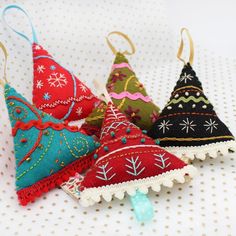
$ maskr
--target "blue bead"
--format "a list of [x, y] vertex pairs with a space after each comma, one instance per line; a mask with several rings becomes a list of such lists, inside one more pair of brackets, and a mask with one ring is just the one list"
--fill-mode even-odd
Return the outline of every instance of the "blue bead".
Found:
[[128, 127], [126, 130], [126, 133], [130, 133], [131, 131], [130, 127], [129, 129]]
[[111, 137], [115, 137], [115, 132], [113, 131], [111, 132], [110, 133]]
[[144, 138], [142, 138], [141, 141], [141, 143], [145, 143], [146, 139]]
[[96, 142], [95, 145], [97, 148], [100, 147], [101, 144], [98, 142]]
[[127, 143], [127, 139], [124, 137], [121, 139], [122, 143], [126, 144]]
[[51, 70], [55, 70], [57, 68], [53, 65], [51, 66], [50, 67]]
[[156, 139], [155, 142], [158, 146], [160, 144], [160, 140], [158, 139]]
[[97, 153], [96, 155], [95, 153], [93, 157], [95, 158], [93, 159], [95, 159], [99, 158], [98, 157]]
[[107, 146], [104, 146], [104, 151], [108, 151], [109, 150]]
[[142, 130], [143, 135], [144, 134], [147, 134], [147, 130]]

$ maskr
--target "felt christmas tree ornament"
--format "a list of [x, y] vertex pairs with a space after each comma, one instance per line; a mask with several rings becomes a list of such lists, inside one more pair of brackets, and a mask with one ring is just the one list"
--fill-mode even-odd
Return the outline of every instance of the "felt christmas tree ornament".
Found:
[[[120, 32], [115, 31], [110, 33], [107, 38], [107, 42], [110, 48], [115, 55], [115, 59], [113, 63], [110, 75], [106, 84], [106, 87], [113, 102], [129, 119], [133, 123], [142, 129], [148, 130], [158, 117], [159, 113], [159, 108], [153, 103], [151, 98], [148, 95], [143, 85], [136, 76], [127, 59], [125, 55], [131, 55], [135, 53], [135, 48], [128, 36]], [[106, 108], [106, 102], [101, 102], [86, 119], [87, 123], [92, 125], [101, 126], [104, 117], [104, 113]], [[131, 52], [127, 51], [121, 52], [117, 51], [108, 38], [113, 35], [118, 35], [124, 38], [129, 44], [131, 48]]]
[[[14, 140], [14, 146], [16, 162], [16, 189], [19, 201], [21, 205], [26, 205], [30, 202], [34, 201], [36, 197], [39, 197], [42, 193], [47, 192], [59, 185], [77, 172], [80, 173], [89, 168], [93, 160], [90, 154], [99, 144], [93, 138], [79, 132], [77, 126], [70, 126], [65, 122], [58, 120], [34, 107], [23, 97], [12, 88], [8, 83], [6, 79], [6, 64], [5, 62], [4, 73], [4, 80], [0, 79], [1, 84], [4, 89], [5, 99], [12, 128], [12, 133]], [[0, 45], [7, 60], [7, 51], [1, 43]]]
[[[84, 83], [83, 83], [70, 71], [65, 68], [54, 59], [38, 42], [35, 30], [27, 13], [20, 7], [16, 5], [9, 5], [3, 11], [3, 19], [8, 26], [16, 33], [27, 40], [32, 45], [33, 63], [33, 71], [34, 75], [33, 86], [33, 104], [39, 109], [49, 114], [58, 119], [71, 121], [84, 118], [88, 116], [97, 104], [99, 100]], [[32, 31], [32, 42], [27, 36], [22, 33], [17, 31], [7, 24], [5, 18], [5, 13], [11, 9], [19, 10], [26, 15], [30, 23]]]
[[172, 154], [159, 147], [155, 141], [147, 136], [145, 131], [140, 130], [137, 126], [130, 122], [124, 114], [113, 104], [109, 101], [105, 114], [100, 136], [100, 140], [101, 146], [95, 151], [94, 156], [96, 160], [93, 166], [89, 169], [81, 183], [80, 190], [80, 203], [84, 206], [90, 206], [100, 201], [102, 198], [109, 202], [114, 197], [119, 199], [123, 199], [126, 193], [131, 196], [131, 201], [138, 219], [142, 218], [142, 211], [148, 214], [143, 218], [149, 218], [152, 213], [150, 205], [147, 200], [146, 195], [150, 187], [156, 192], [160, 191], [162, 185], [172, 188], [174, 181], [182, 183], [185, 182], [185, 177], [191, 177], [195, 175], [196, 170], [193, 166], [188, 165]]
[[[193, 41], [187, 29], [183, 28], [181, 31], [181, 44], [177, 56], [184, 64], [180, 77], [171, 95], [170, 99], [162, 111], [158, 119], [148, 133], [150, 137], [160, 140], [160, 145], [164, 147], [169, 151], [185, 159], [192, 159], [197, 158], [203, 160], [208, 156], [215, 158], [218, 153], [227, 154], [230, 150], [235, 152], [236, 146], [235, 139], [227, 127], [219, 118], [215, 111], [213, 106], [204, 93], [201, 83], [192, 67], [194, 55]], [[190, 45], [190, 56], [188, 64], [181, 57], [184, 45], [183, 40], [183, 32], [186, 32]]]

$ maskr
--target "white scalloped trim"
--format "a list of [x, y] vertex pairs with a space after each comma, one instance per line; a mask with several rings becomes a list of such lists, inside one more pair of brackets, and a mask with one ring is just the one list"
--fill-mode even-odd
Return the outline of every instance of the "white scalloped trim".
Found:
[[196, 175], [197, 171], [195, 167], [191, 165], [187, 165], [181, 169], [178, 169], [166, 172], [160, 175], [143, 179], [130, 181], [117, 184], [109, 185], [100, 187], [88, 188], [81, 192], [80, 199], [80, 204], [85, 207], [91, 206], [100, 201], [102, 196], [105, 201], [110, 202], [113, 196], [119, 199], [123, 199], [125, 194], [126, 193], [131, 196], [135, 194], [136, 190], [138, 190], [143, 193], [147, 194], [150, 187], [153, 191], [158, 192], [161, 190], [161, 186], [172, 187], [174, 182], [184, 183], [187, 179]]
[[205, 160], [206, 157], [210, 157], [215, 158], [217, 157], [219, 153], [223, 155], [224, 155], [228, 154], [229, 150], [236, 152], [236, 141], [232, 140], [229, 141], [226, 141], [209, 144], [193, 147], [195, 146], [185, 147], [174, 147], [168, 146], [170, 147], [164, 147], [166, 150], [174, 154], [178, 157], [182, 159], [183, 161], [188, 162], [188, 160], [193, 160], [196, 158], [201, 160]]

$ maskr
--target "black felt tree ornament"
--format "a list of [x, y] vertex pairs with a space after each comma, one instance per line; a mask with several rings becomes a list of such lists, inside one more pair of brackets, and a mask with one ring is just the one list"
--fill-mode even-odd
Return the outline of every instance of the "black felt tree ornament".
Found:
[[203, 159], [207, 156], [216, 157], [218, 153], [225, 154], [230, 150], [234, 151], [236, 148], [236, 143], [234, 137], [224, 123], [220, 120], [215, 111], [213, 106], [205, 95], [201, 83], [192, 67], [194, 53], [193, 42], [191, 37], [187, 29], [183, 28], [180, 33], [186, 32], [190, 43], [190, 56], [188, 64], [181, 58], [183, 47], [183, 39], [182, 37], [179, 50], [177, 56], [184, 64], [180, 77], [171, 95], [170, 99], [162, 111], [159, 117], [147, 134], [153, 138], [160, 140], [160, 145], [167, 148], [168, 150], [185, 159], [195, 159], [193, 158]]

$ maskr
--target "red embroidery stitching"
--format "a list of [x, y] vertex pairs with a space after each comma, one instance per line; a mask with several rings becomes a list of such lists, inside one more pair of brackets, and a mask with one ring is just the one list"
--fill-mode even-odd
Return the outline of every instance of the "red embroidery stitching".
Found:
[[76, 126], [68, 126], [67, 123], [54, 123], [50, 121], [48, 122], [43, 123], [41, 120], [32, 120], [27, 123], [21, 122], [20, 121], [16, 122], [15, 126], [12, 130], [12, 135], [15, 136], [18, 130], [28, 130], [34, 127], [40, 130], [45, 130], [43, 129], [51, 128], [58, 131], [65, 129], [72, 132], [77, 132], [81, 130]]
[[18, 168], [29, 156], [30, 158], [30, 156], [35, 150], [38, 146], [41, 140], [43, 133], [41, 130], [40, 132], [33, 147], [31, 149], [21, 160], [18, 164]]
[[35, 108], [28, 103], [21, 99], [21, 98], [14, 96], [10, 96], [6, 99], [8, 100], [12, 100], [11, 99], [18, 101], [22, 103], [26, 106], [36, 115], [39, 120], [41, 120], [41, 116], [39, 114], [35, 109]]
[[61, 186], [59, 185], [63, 183], [62, 182], [66, 181], [77, 172], [82, 174], [82, 172], [90, 167], [92, 162], [92, 158], [90, 154], [73, 162], [54, 174], [43, 179], [39, 181], [33, 185], [17, 191], [18, 198], [20, 202], [23, 206], [27, 205], [29, 202], [33, 202], [36, 197], [40, 197], [42, 194], [47, 192], [52, 189], [56, 186]]

